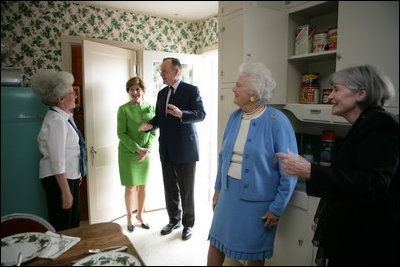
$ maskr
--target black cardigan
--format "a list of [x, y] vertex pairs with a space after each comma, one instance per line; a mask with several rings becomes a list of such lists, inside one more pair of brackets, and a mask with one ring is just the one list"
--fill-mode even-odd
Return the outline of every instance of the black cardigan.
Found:
[[351, 128], [338, 152], [330, 168], [319, 166], [313, 164], [311, 168], [311, 179], [306, 184], [306, 194], [322, 198], [318, 212], [319, 218], [315, 239], [320, 241], [319, 246], [325, 250], [329, 265], [347, 265], [398, 264], [399, 240], [399, 188], [398, 184], [399, 174], [399, 118], [379, 107], [365, 109]]

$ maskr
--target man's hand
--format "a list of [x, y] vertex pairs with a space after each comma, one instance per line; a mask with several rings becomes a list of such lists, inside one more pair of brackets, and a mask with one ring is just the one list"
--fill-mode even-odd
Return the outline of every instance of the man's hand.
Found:
[[168, 103], [166, 112], [172, 115], [181, 119], [182, 117], [182, 112], [179, 108], [174, 105], [170, 104], [169, 105]]
[[143, 123], [138, 127], [138, 131], [147, 131], [153, 128], [153, 126], [151, 124], [147, 123]]

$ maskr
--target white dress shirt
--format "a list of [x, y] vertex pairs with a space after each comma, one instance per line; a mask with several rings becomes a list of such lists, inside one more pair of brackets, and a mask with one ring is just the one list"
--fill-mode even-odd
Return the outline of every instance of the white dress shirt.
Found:
[[57, 107], [51, 107], [56, 111], [49, 110], [46, 114], [41, 128], [37, 138], [39, 145], [39, 150], [44, 157], [40, 160], [39, 175], [39, 179], [58, 174], [66, 173], [66, 177], [69, 179], [79, 179], [80, 177], [79, 161], [80, 155], [79, 138], [77, 133], [68, 121], [72, 114], [66, 112]]

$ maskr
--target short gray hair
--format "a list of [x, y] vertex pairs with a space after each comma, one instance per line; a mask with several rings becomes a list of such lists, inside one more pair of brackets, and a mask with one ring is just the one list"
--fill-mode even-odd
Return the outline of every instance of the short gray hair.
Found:
[[246, 81], [247, 88], [250, 92], [255, 94], [258, 96], [258, 100], [263, 104], [267, 104], [271, 99], [273, 95], [273, 91], [276, 87], [276, 83], [272, 76], [272, 75], [269, 69], [265, 67], [265, 65], [261, 63], [243, 63], [239, 68], [240, 74], [244, 73], [248, 75]]
[[49, 106], [57, 106], [59, 97], [65, 97], [69, 93], [70, 87], [74, 83], [74, 78], [72, 74], [68, 72], [63, 71], [47, 70], [42, 70], [37, 73], [33, 75], [30, 81], [30, 85], [32, 90], [42, 103]]
[[381, 70], [378, 67], [370, 65], [360, 65], [362, 66], [349, 67], [338, 71], [332, 74], [330, 78], [330, 84], [338, 83], [344, 85], [348, 88], [354, 92], [357, 92], [360, 88], [364, 87], [366, 90], [366, 97], [361, 101], [357, 103], [362, 109], [372, 106], [383, 106], [386, 101], [392, 98], [395, 94], [394, 86], [388, 76]]

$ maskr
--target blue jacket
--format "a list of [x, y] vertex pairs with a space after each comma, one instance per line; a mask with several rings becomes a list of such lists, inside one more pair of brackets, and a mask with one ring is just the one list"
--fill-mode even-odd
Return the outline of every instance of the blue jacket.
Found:
[[170, 114], [166, 115], [166, 100], [168, 93], [168, 86], [164, 88], [158, 93], [156, 107], [156, 115], [149, 123], [153, 125], [152, 131], [158, 128], [160, 129], [159, 146], [160, 158], [163, 162], [167, 153], [174, 164], [181, 164], [199, 161], [199, 156], [198, 137], [195, 125], [194, 123], [204, 120], [206, 114], [204, 110], [203, 104], [198, 87], [181, 81], [178, 86], [174, 94], [170, 100], [170, 104], [177, 106], [181, 110], [183, 115], [182, 120]]
[[[287, 176], [281, 167], [275, 156], [276, 152], [287, 152], [287, 148], [294, 153], [298, 153], [296, 139], [293, 128], [285, 115], [278, 110], [268, 106], [264, 113], [259, 117], [251, 121], [243, 153], [242, 172], [240, 194], [240, 198], [244, 200], [255, 201], [264, 201], [271, 202], [270, 209], [273, 213], [279, 216], [282, 214], [292, 194], [297, 182], [297, 177]], [[233, 150], [240, 127], [242, 115], [242, 110], [238, 109], [232, 113], [229, 119], [224, 133], [221, 151], [219, 154], [219, 161], [215, 189], [227, 189], [227, 176], [233, 152]]]

